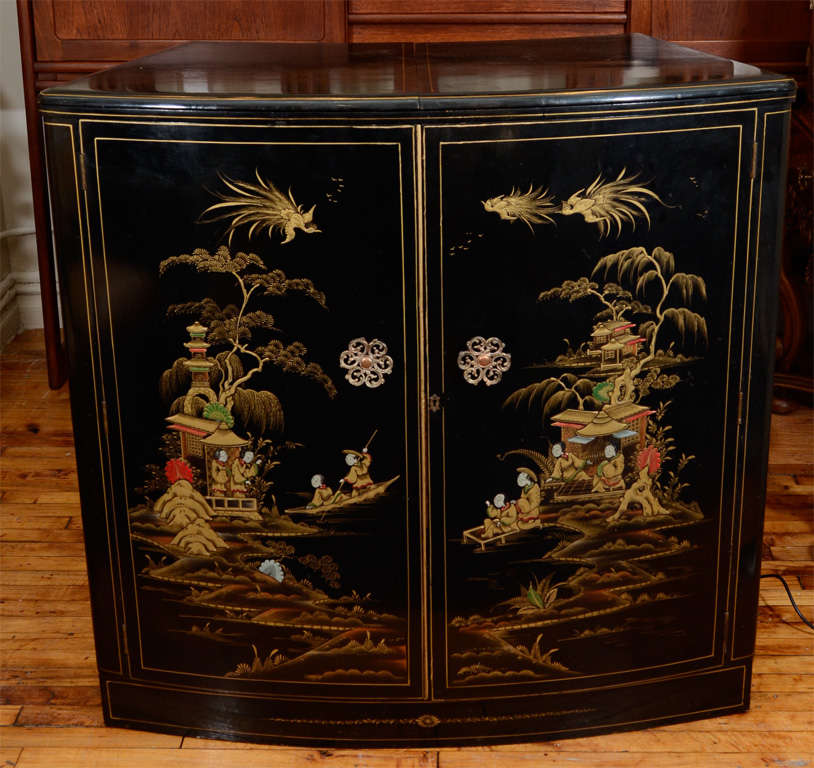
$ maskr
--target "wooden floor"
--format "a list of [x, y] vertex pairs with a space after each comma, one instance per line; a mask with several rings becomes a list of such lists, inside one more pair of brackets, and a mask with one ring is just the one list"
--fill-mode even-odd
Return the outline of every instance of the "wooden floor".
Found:
[[[95, 664], [67, 388], [48, 390], [41, 334], [28, 331], [10, 344], [0, 362], [2, 433], [0, 437], [0, 765], [27, 768], [215, 766], [222, 768], [309, 766], [348, 768], [352, 766], [535, 767], [589, 766], [593, 768], [669, 766], [676, 768], [802, 768], [814, 765], [814, 636], [797, 618], [777, 580], [763, 580], [751, 711], [746, 714], [636, 732], [512, 747], [354, 752], [266, 747], [103, 728]], [[814, 615], [814, 471], [812, 465], [814, 426], [812, 411], [805, 409], [773, 420], [763, 571], [786, 574], [805, 614]]]

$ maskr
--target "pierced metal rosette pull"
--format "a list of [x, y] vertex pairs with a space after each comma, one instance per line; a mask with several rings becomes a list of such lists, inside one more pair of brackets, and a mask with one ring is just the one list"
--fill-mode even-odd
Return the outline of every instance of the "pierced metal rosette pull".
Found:
[[341, 367], [347, 370], [344, 378], [354, 386], [365, 386], [369, 388], [377, 388], [385, 382], [385, 375], [392, 373], [394, 364], [392, 358], [387, 353], [387, 345], [378, 338], [368, 342], [366, 338], [357, 338], [350, 341], [348, 348], [341, 353], [339, 362]]
[[504, 373], [509, 370], [511, 363], [511, 355], [503, 350], [506, 344], [496, 337], [485, 338], [478, 335], [467, 342], [467, 349], [458, 354], [457, 362], [458, 366], [463, 372], [464, 380], [473, 385], [483, 383], [487, 386], [491, 386], [500, 382]]

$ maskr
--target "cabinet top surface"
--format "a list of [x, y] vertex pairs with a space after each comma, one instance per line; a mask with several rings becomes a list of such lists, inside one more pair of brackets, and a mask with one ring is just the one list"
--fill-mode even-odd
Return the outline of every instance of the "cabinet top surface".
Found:
[[101, 100], [126, 103], [178, 104], [186, 107], [220, 101], [261, 102], [266, 110], [278, 105], [307, 102], [318, 103], [326, 110], [355, 103], [367, 109], [376, 107], [409, 112], [493, 102], [492, 106], [546, 105], [566, 101], [599, 102], [703, 97], [724, 90], [730, 94], [770, 91], [782, 96], [792, 94], [795, 85], [789, 78], [642, 35], [476, 43], [411, 44], [188, 43], [43, 91], [40, 100], [44, 105], [80, 103]]

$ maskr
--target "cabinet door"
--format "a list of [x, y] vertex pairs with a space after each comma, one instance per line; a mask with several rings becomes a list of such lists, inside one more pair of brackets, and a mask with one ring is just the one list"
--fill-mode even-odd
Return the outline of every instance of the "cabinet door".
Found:
[[[83, 120], [80, 147], [87, 161], [89, 321], [94, 357], [99, 375], [97, 396], [103, 411], [102, 470], [107, 486], [107, 513], [115, 533], [120, 621], [125, 657], [100, 662], [125, 676], [113, 689], [113, 716], [140, 721], [150, 707], [161, 707], [161, 684], [190, 686], [201, 692], [286, 696], [304, 702], [317, 698], [381, 700], [416, 696], [422, 687], [419, 611], [417, 409], [412, 168], [413, 129], [319, 128], [229, 124], [132, 123], [113, 120]], [[99, 448], [80, 446], [80, 471], [92, 475], [99, 461]], [[173, 711], [152, 718], [170, 724], [185, 723], [193, 716]], [[200, 722], [213, 722], [206, 695], [195, 701]], [[110, 573], [91, 572], [92, 584], [110, 579]], [[88, 527], [103, 511], [85, 510]]]
[[444, 696], [485, 697], [607, 685], [702, 669], [723, 663], [730, 589], [729, 550], [733, 527], [738, 394], [745, 285], [752, 196], [749, 174], [755, 111], [569, 117], [517, 124], [428, 128], [428, 247], [433, 306], [429, 319], [433, 370], [430, 388], [440, 399], [431, 429], [432, 508], [434, 680]]

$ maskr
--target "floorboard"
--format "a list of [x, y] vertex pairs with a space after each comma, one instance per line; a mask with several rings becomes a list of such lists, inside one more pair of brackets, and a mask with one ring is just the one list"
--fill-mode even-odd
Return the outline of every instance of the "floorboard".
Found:
[[[388, 750], [357, 752], [266, 747], [103, 727], [94, 651], [67, 387], [54, 391], [48, 390], [41, 332], [32, 331], [17, 337], [0, 359], [0, 679], [0, 768], [117, 768], [140, 767], [290, 768], [305, 765], [317, 768], [504, 768], [545, 767], [638, 768], [804, 768], [814, 763], [814, 633], [803, 625], [789, 604], [783, 587], [775, 580], [762, 581], [751, 707], [748, 713], [628, 733], [505, 747], [428, 750]], [[804, 613], [814, 614], [814, 471], [812, 467], [814, 411], [802, 409], [773, 419], [762, 571], [786, 575]]]

